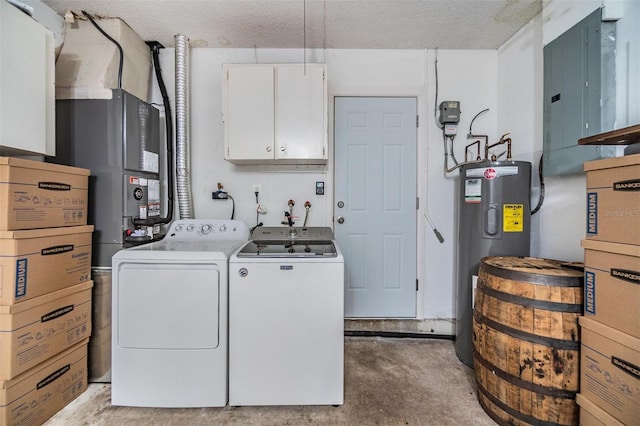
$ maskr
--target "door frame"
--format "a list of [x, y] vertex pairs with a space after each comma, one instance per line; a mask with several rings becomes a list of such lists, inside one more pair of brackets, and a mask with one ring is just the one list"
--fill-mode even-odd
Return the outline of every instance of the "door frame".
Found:
[[[425, 272], [425, 221], [420, 219], [424, 214], [424, 207], [426, 203], [425, 179], [420, 177], [426, 174], [427, 154], [426, 150], [427, 130], [427, 112], [425, 107], [427, 98], [426, 86], [421, 87], [393, 88], [376, 88], [376, 92], [371, 92], [369, 88], [361, 88], [355, 87], [336, 90], [329, 89], [328, 97], [329, 155], [328, 161], [331, 166], [331, 173], [327, 173], [327, 186], [331, 188], [331, 202], [327, 204], [327, 217], [331, 219], [331, 227], [335, 230], [335, 219], [334, 215], [336, 199], [335, 194], [335, 101], [335, 97], [390, 97], [415, 98], [417, 105], [417, 113], [419, 117], [419, 127], [417, 127], [416, 151], [417, 155], [416, 172], [416, 182], [417, 196], [420, 200], [416, 218], [416, 275], [419, 285], [416, 295], [416, 319], [420, 320], [424, 318]], [[401, 318], [405, 320], [410, 320], [410, 318]]]

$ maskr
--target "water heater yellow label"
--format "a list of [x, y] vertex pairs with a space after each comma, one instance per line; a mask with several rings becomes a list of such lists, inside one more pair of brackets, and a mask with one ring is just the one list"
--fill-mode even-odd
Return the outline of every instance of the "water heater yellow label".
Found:
[[503, 232], [524, 232], [524, 204], [503, 204]]

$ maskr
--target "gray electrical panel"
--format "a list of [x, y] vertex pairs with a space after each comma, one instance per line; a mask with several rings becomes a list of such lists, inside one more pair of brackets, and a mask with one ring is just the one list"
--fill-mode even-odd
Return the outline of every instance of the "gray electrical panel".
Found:
[[[615, 64], [614, 45], [611, 41], [612, 32], [615, 40], [615, 23], [601, 21], [601, 8], [597, 10], [553, 41], [544, 47], [544, 65], [543, 162], [544, 174], [550, 176], [573, 174], [582, 172], [585, 161], [615, 156], [615, 148], [603, 146], [578, 146], [578, 139], [612, 129], [615, 112]], [[607, 108], [600, 107], [606, 104]]]
[[460, 103], [457, 101], [442, 101], [439, 106], [439, 120], [440, 124], [457, 124], [460, 119]]
[[56, 101], [56, 132], [57, 156], [46, 161], [90, 169], [89, 188], [88, 223], [94, 225], [92, 267], [111, 267], [111, 257], [120, 249], [147, 241], [151, 237], [136, 237], [132, 219], [145, 219], [160, 216], [159, 150], [160, 146], [160, 125], [159, 110], [121, 89], [112, 90], [112, 99], [81, 99]]
[[486, 256], [530, 256], [530, 201], [531, 163], [520, 161], [487, 161], [466, 165], [461, 168], [459, 194], [457, 202], [458, 224], [457, 289], [456, 331], [455, 352], [462, 362], [473, 368], [473, 330], [472, 326], [473, 310], [473, 276], [477, 275], [481, 259]]

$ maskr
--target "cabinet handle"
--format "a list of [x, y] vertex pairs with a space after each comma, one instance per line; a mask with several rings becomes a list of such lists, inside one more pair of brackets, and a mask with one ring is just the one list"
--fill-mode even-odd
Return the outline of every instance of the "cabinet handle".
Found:
[[266, 150], [267, 152], [271, 152], [271, 147], [267, 147]]
[[285, 151], [285, 147], [283, 146], [280, 147], [281, 152], [284, 152]]

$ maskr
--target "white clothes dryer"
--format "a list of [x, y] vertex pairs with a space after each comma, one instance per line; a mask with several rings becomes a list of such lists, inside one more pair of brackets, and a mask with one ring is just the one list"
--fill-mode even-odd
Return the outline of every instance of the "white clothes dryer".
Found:
[[189, 220], [176, 220], [161, 241], [119, 251], [112, 258], [112, 374], [111, 401], [113, 405], [148, 407], [221, 407], [227, 404], [228, 350], [227, 322], [228, 312], [228, 259], [234, 250], [248, 240], [249, 230], [245, 222], [230, 220]]

